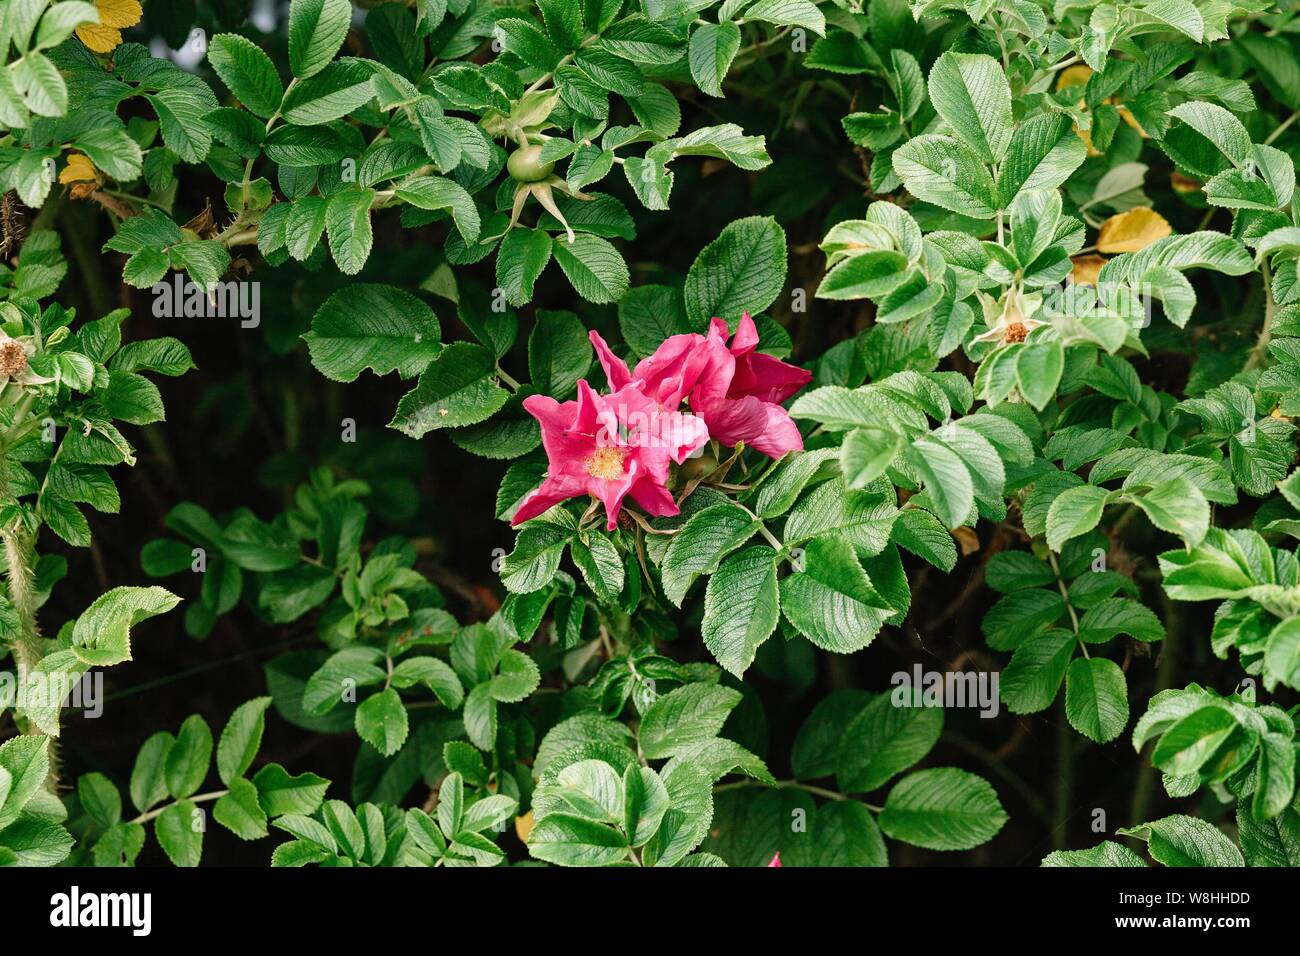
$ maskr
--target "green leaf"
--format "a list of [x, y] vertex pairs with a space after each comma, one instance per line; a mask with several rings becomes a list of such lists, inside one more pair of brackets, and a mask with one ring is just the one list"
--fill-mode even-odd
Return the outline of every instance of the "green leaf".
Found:
[[699, 88], [709, 96], [722, 97], [722, 82], [739, 48], [741, 36], [740, 28], [728, 19], [715, 24], [703, 23], [691, 34], [688, 57], [691, 74]]
[[1156, 527], [1180, 536], [1193, 549], [1204, 540], [1210, 521], [1210, 511], [1208, 502], [1200, 488], [1186, 478], [1179, 476], [1155, 484], [1145, 494], [1132, 496], [1133, 501], [1141, 508]]
[[537, 823], [528, 837], [529, 852], [536, 859], [562, 866], [607, 866], [627, 857], [628, 845], [625, 836], [613, 827], [572, 815], [554, 813]]
[[929, 74], [928, 87], [932, 105], [956, 135], [986, 163], [1000, 162], [1005, 156], [1012, 137], [1013, 129], [1010, 87], [1001, 67], [995, 59], [987, 55], [947, 52], [936, 60]]
[[1231, 112], [1215, 104], [1204, 102], [1187, 102], [1173, 108], [1168, 113], [1186, 123], [1211, 142], [1237, 167], [1244, 165], [1250, 158], [1252, 142], [1249, 134], [1243, 125]]
[[265, 724], [265, 711], [272, 701], [269, 695], [253, 699], [243, 704], [233, 712], [222, 732], [217, 748], [217, 769], [222, 782], [228, 785], [235, 778], [242, 776], [250, 766], [260, 746]]
[[252, 781], [257, 788], [260, 805], [268, 817], [275, 817], [287, 814], [312, 814], [319, 808], [328, 787], [329, 781], [312, 773], [305, 773], [295, 776], [290, 774], [278, 763], [269, 763], [261, 768], [254, 776]]
[[40, 116], [57, 117], [65, 114], [68, 107], [68, 92], [66, 84], [56, 65], [42, 53], [31, 51], [8, 67], [16, 90], [23, 96], [24, 103], [31, 112]]
[[1117, 830], [1118, 834], [1147, 840], [1150, 855], [1159, 862], [1169, 867], [1240, 867], [1246, 865], [1241, 853], [1228, 837], [1210, 823], [1186, 815], [1176, 814], [1155, 821]]
[[[1224, 707], [1210, 705], [1202, 707], [1183, 717], [1163, 732], [1151, 756], [1153, 764], [1171, 776], [1184, 776], [1198, 774], [1202, 768], [1240, 728], [1236, 715]], [[1216, 765], [1221, 762], [1216, 758]]]
[[670, 336], [689, 332], [680, 290], [668, 286], [651, 284], [632, 287], [619, 302], [619, 328], [627, 345], [640, 355], [647, 356], [653, 354], [660, 344]]
[[488, 348], [463, 342], [456, 342], [443, 349], [420, 376], [417, 386], [401, 398], [390, 426], [413, 438], [419, 438], [432, 430], [473, 424], [485, 420], [501, 408], [509, 398], [509, 393], [494, 383], [496, 368], [495, 356]]
[[6, 785], [0, 786], [7, 794], [0, 794], [0, 832], [18, 818], [23, 809], [44, 784], [49, 768], [48, 748], [49, 738], [39, 735], [18, 735], [0, 744], [0, 768], [5, 774], [1, 779]]
[[749, 540], [757, 530], [757, 523], [743, 507], [723, 502], [698, 511], [672, 536], [661, 564], [664, 594], [678, 608], [694, 580], [701, 574], [713, 574], [724, 557]]
[[[720, 665], [739, 678], [752, 663], [758, 649], [774, 631], [779, 620], [780, 600], [776, 575], [775, 553], [768, 547], [758, 545], [727, 557], [709, 579], [705, 595], [704, 617], [701, 626], [703, 641]], [[715, 561], [719, 534], [725, 538], [724, 547], [741, 534], [732, 524], [730, 530], [726, 527], [712, 527], [701, 533], [711, 536], [701, 546], [701, 551], [711, 544]], [[673, 567], [672, 545], [665, 560], [665, 569]], [[685, 594], [685, 586], [678, 578], [673, 586]], [[715, 510], [711, 507], [698, 515]], [[717, 508], [733, 508], [730, 504]]]
[[1053, 500], [1047, 515], [1047, 541], [1050, 548], [1058, 553], [1067, 541], [1089, 532], [1099, 524], [1110, 493], [1106, 489], [1084, 484], [1065, 490]]
[[234, 778], [228, 782], [229, 791], [217, 800], [212, 809], [213, 818], [245, 841], [267, 837], [267, 815], [260, 803], [258, 788], [251, 782], [242, 778]]
[[978, 219], [991, 219], [1001, 207], [997, 189], [988, 168], [975, 152], [954, 138], [942, 135], [926, 134], [911, 139], [892, 153], [892, 166], [910, 193], [922, 200], [963, 215]]
[[891, 530], [891, 542], [921, 557], [933, 566], [946, 573], [952, 570], [958, 559], [955, 542], [951, 534], [933, 514], [919, 507], [901, 510]]
[[1011, 660], [1002, 671], [999, 686], [1000, 696], [1012, 713], [1035, 713], [1046, 709], [1055, 701], [1077, 643], [1073, 634], [1063, 629], [1051, 628], [1042, 633], [1025, 637], [1015, 649]]
[[554, 525], [539, 521], [527, 525], [518, 533], [513, 551], [503, 559], [501, 568], [502, 580], [508, 591], [521, 594], [535, 591], [551, 583], [555, 576], [563, 550], [570, 538], [567, 531]]
[[743, 313], [758, 314], [773, 303], [783, 288], [787, 269], [785, 232], [772, 218], [750, 217], [731, 222], [717, 238], [703, 249], [688, 271], [684, 290], [688, 323], [693, 329], [704, 329], [712, 317], [721, 317], [733, 324]]
[[779, 516], [789, 510], [809, 483], [818, 477], [830, 477], [834, 472], [833, 465], [838, 456], [835, 449], [819, 449], [795, 454], [768, 476], [758, 487], [753, 506], [759, 517], [766, 519]]
[[960, 456], [945, 444], [929, 436], [923, 436], [906, 449], [907, 460], [923, 480], [936, 514], [946, 527], [955, 528], [966, 522], [974, 507], [974, 486], [970, 470]]
[[155, 835], [159, 844], [174, 865], [180, 867], [198, 867], [202, 853], [203, 837], [202, 812], [188, 799], [168, 805], [154, 822]]
[[294, 76], [300, 79], [310, 77], [319, 72], [331, 61], [345, 40], [351, 22], [352, 6], [348, 0], [292, 0], [289, 12], [288, 42], [290, 67]]
[[164, 776], [168, 793], [178, 799], [189, 797], [199, 789], [207, 775], [213, 747], [212, 734], [205, 720], [199, 715], [195, 714], [186, 719], [182, 724], [174, 743], [167, 752], [164, 762]]
[[542, 230], [517, 227], [508, 231], [499, 248], [496, 263], [496, 279], [508, 302], [516, 306], [522, 306], [531, 300], [535, 283], [551, 259], [553, 248], [553, 241], [550, 235]]
[[811, 0], [760, 0], [743, 8], [745, 19], [765, 22], [780, 26], [799, 27], [805, 28], [820, 36], [825, 36], [825, 17]]
[[1064, 369], [1065, 352], [1060, 342], [1026, 344], [1017, 352], [1016, 365], [1017, 384], [1026, 401], [1041, 412], [1054, 397]]
[[396, 371], [404, 379], [423, 371], [441, 350], [439, 321], [433, 311], [416, 296], [393, 286], [364, 283], [354, 283], [328, 297], [312, 318], [310, 330], [301, 337], [307, 342], [312, 363], [321, 374], [334, 381], [353, 382], [367, 367], [380, 376]]
[[1156, 614], [1142, 604], [1123, 598], [1107, 598], [1087, 610], [1079, 622], [1079, 639], [1089, 643], [1103, 643], [1120, 634], [1126, 634], [1139, 641], [1148, 642], [1162, 640], [1165, 635], [1164, 627]]
[[1126, 681], [1123, 673], [1114, 662], [1104, 658], [1077, 658], [1070, 664], [1066, 679], [1066, 713], [1071, 726], [1097, 743], [1104, 743], [1117, 738], [1127, 724], [1129, 713]]
[[834, 690], [820, 699], [797, 732], [791, 751], [791, 768], [800, 780], [813, 780], [834, 775], [838, 762], [839, 753], [845, 730], [857, 715], [876, 696], [864, 691], [850, 689]]
[[682, 686], [661, 697], [645, 712], [639, 731], [639, 739], [642, 752], [650, 759], [660, 759], [672, 756], [677, 749], [717, 736], [729, 714], [741, 700], [740, 692], [715, 684], [697, 682]]
[[27, 867], [51, 867], [59, 865], [68, 857], [74, 844], [73, 836], [61, 825], [49, 819], [29, 814], [7, 827], [3, 833], [3, 842], [0, 846], [0, 857], [8, 856], [6, 861], [8, 865]]
[[[105, 776], [99, 773], [90, 773], [82, 776], [77, 783], [77, 795], [82, 807], [97, 824], [106, 829], [112, 827], [120, 820], [122, 807], [120, 794], [116, 786]], [[6, 802], [0, 794], [0, 808]], [[0, 781], [5, 780], [4, 776], [0, 775]], [[5, 789], [0, 783], [0, 790]]]
[[888, 542], [891, 529], [899, 513], [889, 498], [874, 491], [855, 491], [846, 488], [842, 480], [835, 479], [819, 485], [804, 497], [791, 513], [783, 530], [786, 545], [796, 545], [818, 536], [835, 536], [851, 543], [864, 555], [875, 555], [884, 550]]
[[553, 244], [552, 253], [573, 287], [584, 299], [597, 304], [617, 302], [627, 291], [630, 280], [627, 264], [614, 246], [605, 239], [586, 233], [580, 233], [570, 242], [557, 242]]
[[585, 326], [579, 318], [571, 312], [538, 310], [537, 321], [528, 343], [529, 370], [533, 385], [542, 393], [560, 398], [567, 396], [574, 388], [578, 380], [584, 377], [591, 365], [592, 349]]
[[801, 561], [803, 567], [780, 581], [781, 610], [788, 620], [815, 645], [839, 653], [850, 653], [868, 645], [894, 610], [877, 592], [859, 562], [852, 545], [838, 537], [819, 537], [808, 542]]
[[464, 690], [456, 673], [447, 663], [437, 658], [426, 657], [408, 657], [397, 664], [392, 673], [392, 686], [403, 689], [422, 684], [432, 690], [441, 702], [450, 709], [460, 708], [464, 698]]
[[934, 768], [915, 772], [903, 778], [891, 790], [878, 820], [880, 827], [887, 836], [913, 845], [936, 850], [968, 850], [987, 842], [999, 832], [1008, 818], [991, 786], [983, 778], [955, 768]]
[[543, 71], [553, 71], [560, 62], [560, 53], [544, 32], [528, 19], [513, 17], [507, 17], [496, 22], [494, 33], [503, 48], [517, 56], [527, 64]]
[[920, 699], [921, 688], [897, 687], [893, 692], [879, 695], [863, 708], [845, 729], [838, 748], [837, 779], [843, 792], [866, 793], [876, 790], [895, 776], [923, 759], [938, 741], [944, 723], [943, 708], [922, 706]]
[[1238, 838], [1248, 866], [1292, 867], [1300, 865], [1300, 812], [1293, 808], [1287, 808], [1278, 816], [1272, 819], [1259, 819], [1243, 800], [1238, 802], [1237, 815]]
[[1055, 851], [1044, 857], [1041, 866], [1048, 867], [1143, 867], [1147, 865], [1141, 857], [1123, 845], [1110, 841], [1104, 841], [1092, 849], [1071, 851]]
[[269, 117], [279, 108], [283, 95], [283, 87], [270, 57], [252, 42], [238, 34], [228, 33], [213, 37], [208, 49], [208, 62], [237, 99], [250, 111], [264, 119]]
[[177, 739], [172, 734], [160, 731], [147, 738], [138, 753], [129, 782], [129, 792], [132, 802], [139, 811], [144, 812], [169, 796], [165, 776], [165, 767], [167, 758]]
[[659, 776], [651, 769], [630, 764], [623, 774], [624, 808], [623, 828], [633, 846], [643, 846], [653, 837], [669, 807], [670, 799], [668, 792]]
[[165, 589], [156, 587], [120, 587], [112, 589], [99, 597], [78, 618], [72, 632], [72, 649], [78, 659], [91, 666], [108, 666], [131, 659], [130, 628], [145, 619], [164, 613], [177, 605], [181, 599]]
[[478, 242], [481, 230], [480, 216], [473, 199], [461, 185], [453, 180], [434, 176], [423, 176], [404, 181], [395, 191], [396, 197], [418, 208], [428, 210], [449, 209], [459, 233], [467, 246], [472, 246]]
[[580, 759], [567, 764], [541, 781], [533, 797], [534, 814], [539, 821], [554, 812], [572, 813], [586, 819], [611, 825], [623, 824], [625, 817], [625, 796], [622, 781], [614, 766], [602, 759]]
[[337, 192], [330, 198], [326, 213], [326, 229], [331, 253], [340, 270], [347, 275], [355, 275], [360, 271], [370, 254], [373, 237], [370, 215], [370, 209], [376, 193], [371, 189], [351, 189]]
[[408, 735], [408, 719], [406, 710], [396, 690], [390, 687], [377, 694], [370, 696], [357, 707], [355, 718], [355, 727], [359, 736], [387, 758], [401, 749]]
[[847, 257], [837, 262], [821, 281], [815, 294], [819, 298], [841, 300], [867, 298], [878, 298], [895, 289], [909, 275], [909, 264], [906, 256], [897, 251], [880, 249], [865, 252]]
[[489, 681], [488, 690], [493, 699], [503, 703], [516, 703], [523, 700], [540, 685], [540, 670], [528, 655], [515, 649], [508, 649], [503, 653], [499, 666], [499, 673]]
[[841, 467], [846, 484], [851, 489], [864, 489], [883, 474], [888, 466], [903, 449], [904, 441], [902, 436], [887, 428], [867, 426], [855, 429], [846, 435], [842, 444], [840, 455]]
[[597, 531], [591, 531], [585, 541], [580, 537], [575, 537], [570, 543], [570, 552], [584, 579], [600, 601], [607, 605], [616, 605], [623, 589], [625, 574], [622, 557], [609, 537]]
[[1294, 688], [1300, 688], [1300, 616], [1289, 618], [1276, 626], [1270, 633], [1266, 641], [1264, 651], [1264, 669], [1266, 682], [1279, 682]]

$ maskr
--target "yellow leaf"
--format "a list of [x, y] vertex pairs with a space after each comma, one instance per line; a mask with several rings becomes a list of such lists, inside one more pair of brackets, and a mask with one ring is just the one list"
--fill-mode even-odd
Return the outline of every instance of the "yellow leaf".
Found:
[[87, 24], [76, 28], [75, 32], [77, 36], [87, 48], [96, 53], [109, 53], [122, 43], [122, 35], [118, 29], [100, 24]]
[[1081, 285], [1096, 285], [1098, 276], [1102, 268], [1108, 260], [1104, 257], [1095, 255], [1076, 256], [1072, 260], [1073, 266], [1071, 274], [1071, 279], [1074, 284]]
[[967, 556], [980, 550], [980, 542], [978, 537], [972, 529], [964, 526], [957, 527], [949, 532], [955, 540], [963, 557]]
[[1161, 215], [1149, 208], [1135, 208], [1111, 217], [1102, 224], [1096, 245], [1098, 251], [1112, 254], [1138, 251], [1158, 240], [1172, 234], [1172, 227]]
[[1121, 118], [1125, 123], [1138, 132], [1143, 139], [1150, 139], [1149, 135], [1137, 120], [1128, 108], [1122, 105], [1117, 105], [1116, 108]]
[[92, 51], [98, 53], [109, 53], [123, 42], [121, 28], [132, 27], [141, 21], [143, 11], [139, 0], [95, 0], [95, 6], [99, 16], [99, 22], [94, 24], [85, 24], [76, 28], [75, 32], [78, 38]]
[[91, 160], [83, 154], [75, 153], [69, 156], [66, 164], [59, 176], [59, 182], [65, 184], [88, 181], [95, 181], [97, 177], [97, 172]]
[[1200, 181], [1175, 171], [1170, 176], [1171, 188], [1176, 192], [1183, 194], [1193, 193], [1198, 191], [1203, 187]]
[[1063, 70], [1058, 78], [1056, 89], [1060, 90], [1075, 86], [1086, 84], [1094, 71], [1085, 64], [1078, 64]]
[[1085, 146], [1089, 157], [1102, 156], [1102, 152], [1096, 149], [1093, 145], [1091, 138], [1090, 130], [1082, 129], [1076, 125], [1074, 129], [1076, 133]]
[[95, 6], [99, 13], [101, 25], [116, 28], [124, 28], [134, 26], [140, 22], [143, 12], [141, 3], [136, 0], [95, 0]]
[[524, 814], [516, 818], [515, 825], [516, 834], [522, 842], [527, 843], [528, 838], [532, 831], [535, 823], [534, 818], [533, 811], [529, 810]]

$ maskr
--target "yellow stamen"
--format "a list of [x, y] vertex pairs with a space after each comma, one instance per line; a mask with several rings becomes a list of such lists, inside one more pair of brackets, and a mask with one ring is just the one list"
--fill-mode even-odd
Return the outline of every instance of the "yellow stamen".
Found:
[[593, 477], [608, 480], [613, 480], [623, 477], [624, 452], [616, 447], [600, 447], [586, 460], [585, 467], [586, 472]]

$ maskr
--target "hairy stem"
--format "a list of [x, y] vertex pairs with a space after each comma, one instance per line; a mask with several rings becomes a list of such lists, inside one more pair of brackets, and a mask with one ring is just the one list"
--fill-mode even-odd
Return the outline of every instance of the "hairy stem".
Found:
[[[177, 800], [143, 813], [132, 819], [130, 823], [142, 824], [156, 818], [172, 806], [183, 801]], [[197, 803], [213, 801], [219, 799], [227, 794], [229, 790], [221, 790], [196, 795], [186, 798], [190, 803]]]
[[[44, 644], [37, 620], [37, 606], [33, 572], [35, 535], [16, 524], [1, 531], [6, 561], [6, 582], [9, 599], [19, 619], [18, 636], [12, 649], [17, 673], [17, 685], [21, 689], [26, 687], [28, 676], [40, 662], [44, 654]], [[52, 792], [56, 792], [59, 775], [59, 764], [56, 740], [52, 738], [48, 745], [49, 769], [46, 780], [46, 788]], [[40, 734], [40, 729], [24, 721], [18, 724], [23, 733]]]
[[25, 683], [27, 676], [43, 657], [43, 642], [38, 628], [33, 568], [34, 550], [34, 536], [15, 525], [1, 532], [5, 551], [7, 588], [10, 601], [18, 615], [20, 625], [17, 640], [13, 649], [20, 687]]

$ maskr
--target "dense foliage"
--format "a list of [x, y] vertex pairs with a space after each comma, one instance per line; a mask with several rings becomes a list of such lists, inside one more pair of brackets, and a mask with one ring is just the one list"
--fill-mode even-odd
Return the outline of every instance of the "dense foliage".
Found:
[[1300, 147], [1300, 16], [1259, 0], [914, 0], [295, 0], [291, 1], [0, 0], [0, 384], [0, 533], [4, 540], [0, 651], [0, 865], [268, 860], [275, 865], [875, 865], [946, 862], [1127, 866], [1300, 865], [1296, 691], [1300, 689], [1300, 471], [1300, 224], [1293, 155]]

